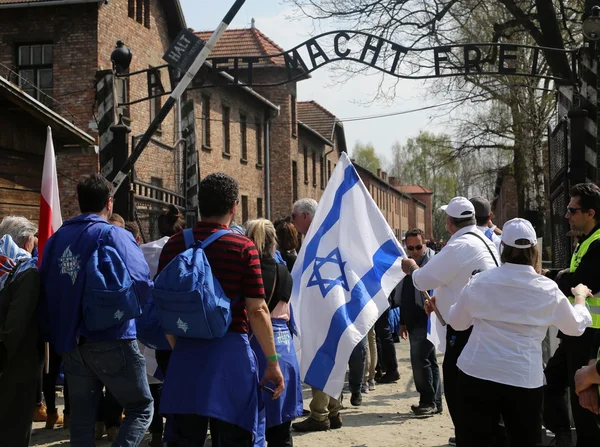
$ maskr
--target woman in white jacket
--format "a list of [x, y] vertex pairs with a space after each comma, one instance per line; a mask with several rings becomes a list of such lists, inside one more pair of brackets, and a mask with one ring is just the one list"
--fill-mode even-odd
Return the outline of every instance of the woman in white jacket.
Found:
[[573, 289], [576, 304], [572, 305], [553, 281], [539, 274], [539, 256], [536, 233], [529, 221], [522, 219], [513, 219], [504, 225], [502, 237], [502, 266], [475, 275], [463, 289], [456, 304], [451, 307], [447, 323], [457, 330], [464, 330], [473, 325], [473, 332], [458, 361], [459, 374], [458, 393], [460, 397], [460, 438], [456, 440], [459, 447], [485, 447], [491, 445], [491, 434], [502, 416], [511, 446], [533, 447], [538, 442], [541, 425], [543, 390], [542, 342], [549, 326], [554, 325], [567, 335], [580, 336], [592, 321], [584, 300], [592, 294], [586, 286], [579, 285]]

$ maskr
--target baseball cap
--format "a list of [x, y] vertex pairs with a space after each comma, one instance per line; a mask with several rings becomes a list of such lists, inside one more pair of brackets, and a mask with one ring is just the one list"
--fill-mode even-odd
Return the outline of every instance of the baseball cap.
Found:
[[505, 223], [502, 229], [501, 241], [505, 245], [521, 249], [532, 247], [537, 244], [537, 238], [536, 233], [531, 223], [527, 220], [519, 218], [515, 218]]
[[488, 217], [491, 212], [491, 207], [490, 202], [486, 199], [482, 197], [474, 197], [469, 200], [473, 204], [475, 211], [475, 217]]
[[440, 210], [445, 211], [448, 216], [459, 219], [467, 219], [475, 216], [475, 210], [473, 204], [469, 200], [464, 197], [454, 197], [447, 205], [440, 206]]

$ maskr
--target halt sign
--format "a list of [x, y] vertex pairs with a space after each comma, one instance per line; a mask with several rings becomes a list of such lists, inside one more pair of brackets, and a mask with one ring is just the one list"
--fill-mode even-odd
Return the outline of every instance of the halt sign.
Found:
[[204, 42], [190, 31], [187, 29], [183, 29], [172, 43], [171, 45], [163, 57], [163, 59], [182, 73], [186, 73], [204, 46]]

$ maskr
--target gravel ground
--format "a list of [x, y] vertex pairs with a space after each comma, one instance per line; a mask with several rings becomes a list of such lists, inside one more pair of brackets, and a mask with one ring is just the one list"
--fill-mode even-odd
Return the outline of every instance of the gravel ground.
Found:
[[[453, 435], [453, 427], [446, 407], [443, 414], [432, 417], [415, 417], [410, 410], [410, 405], [418, 402], [418, 396], [414, 387], [409, 358], [408, 342], [402, 342], [396, 345], [400, 368], [401, 378], [396, 384], [378, 385], [376, 390], [363, 396], [363, 404], [359, 407], [351, 407], [348, 395], [344, 400], [345, 408], [342, 412], [344, 428], [325, 432], [307, 433], [294, 433], [294, 447], [333, 446], [374, 447], [383, 446], [442, 447], [447, 445], [448, 438]], [[54, 430], [46, 430], [43, 423], [35, 423], [31, 445], [45, 447], [70, 446], [68, 432], [59, 427]], [[306, 390], [304, 394], [307, 409], [310, 401], [310, 391]], [[103, 441], [98, 441], [97, 446], [110, 446], [106, 436]], [[147, 439], [141, 446], [147, 446]]]

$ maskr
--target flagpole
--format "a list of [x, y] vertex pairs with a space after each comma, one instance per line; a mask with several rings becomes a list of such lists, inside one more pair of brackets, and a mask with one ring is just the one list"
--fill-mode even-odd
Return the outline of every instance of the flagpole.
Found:
[[153, 120], [150, 125], [133, 150], [131, 154], [114, 178], [115, 179], [107, 178], [112, 182], [115, 193], [117, 191], [149, 142], [152, 136], [169, 113], [184, 92], [190, 84], [210, 54], [217, 42], [224, 33], [231, 22], [245, 2], [245, 0], [236, 0], [234, 4], [230, 9], [204, 46], [188, 70], [182, 78]]

